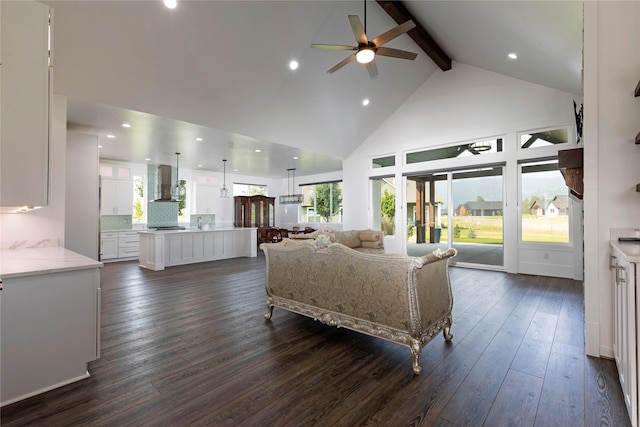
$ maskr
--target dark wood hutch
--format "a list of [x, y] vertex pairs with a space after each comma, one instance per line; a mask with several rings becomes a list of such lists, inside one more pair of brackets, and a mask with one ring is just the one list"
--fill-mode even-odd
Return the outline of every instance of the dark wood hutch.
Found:
[[275, 226], [275, 197], [270, 197], [259, 195], [251, 196], [234, 196], [234, 227], [255, 227], [262, 228]]

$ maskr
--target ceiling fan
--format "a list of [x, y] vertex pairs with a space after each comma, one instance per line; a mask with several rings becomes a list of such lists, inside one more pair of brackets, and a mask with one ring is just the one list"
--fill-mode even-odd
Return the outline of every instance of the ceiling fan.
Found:
[[364, 29], [358, 15], [348, 15], [352, 30], [358, 44], [357, 46], [318, 44], [312, 44], [311, 47], [316, 48], [332, 50], [351, 50], [355, 52], [327, 71], [328, 73], [332, 73], [346, 65], [355, 59], [359, 63], [365, 64], [371, 78], [377, 77], [378, 73], [377, 66], [375, 60], [376, 55], [412, 60], [416, 58], [418, 54], [393, 48], [383, 47], [383, 45], [412, 29], [415, 28], [415, 23], [410, 20], [388, 31], [369, 41], [366, 35], [366, 0], [365, 1], [364, 13], [365, 23]]

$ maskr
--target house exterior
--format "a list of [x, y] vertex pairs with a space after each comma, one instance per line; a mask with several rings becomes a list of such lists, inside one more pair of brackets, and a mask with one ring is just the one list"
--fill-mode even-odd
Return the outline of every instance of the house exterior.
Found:
[[545, 209], [547, 205], [545, 200], [543, 199], [539, 199], [534, 201], [531, 205], [529, 209], [530, 214], [538, 216], [545, 215]]
[[502, 216], [503, 208], [503, 203], [500, 201], [470, 201], [461, 205], [457, 208], [457, 212], [458, 216]]
[[545, 214], [548, 216], [568, 215], [568, 209], [569, 201], [568, 196], [564, 195], [557, 195], [550, 201], [545, 210]]

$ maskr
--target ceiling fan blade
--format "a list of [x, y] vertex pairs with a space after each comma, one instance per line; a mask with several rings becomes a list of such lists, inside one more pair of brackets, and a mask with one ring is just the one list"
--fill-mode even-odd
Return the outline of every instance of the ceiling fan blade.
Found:
[[376, 63], [375, 59], [370, 62], [366, 64], [367, 72], [368, 70], [371, 79], [373, 79], [377, 77], [378, 76], [378, 72]]
[[411, 20], [410, 20], [386, 32], [375, 38], [372, 42], [375, 46], [379, 47], [412, 29], [415, 28], [415, 23]]
[[368, 42], [367, 38], [362, 25], [361, 21], [357, 15], [348, 15], [352, 30], [356, 40], [360, 44], [367, 44]]
[[378, 55], [397, 58], [410, 60], [414, 60], [418, 55], [415, 53], [397, 49], [385, 47], [380, 47], [376, 49], [376, 54]]
[[355, 46], [339, 45], [318, 44], [312, 44], [311, 47], [314, 48], [324, 49], [331, 50], [356, 50], [359, 48]]
[[332, 73], [336, 71], [355, 59], [356, 58], [356, 54], [355, 53], [350, 55], [342, 61], [327, 71], [327, 73]]

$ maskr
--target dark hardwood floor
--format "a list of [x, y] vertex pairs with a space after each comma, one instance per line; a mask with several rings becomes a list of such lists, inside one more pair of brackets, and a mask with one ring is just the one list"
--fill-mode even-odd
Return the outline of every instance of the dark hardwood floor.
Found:
[[582, 283], [568, 280], [457, 268], [450, 269], [454, 291], [453, 342], [447, 343], [440, 334], [422, 351], [422, 375], [413, 376], [409, 349], [347, 330], [326, 326], [314, 320], [276, 308], [271, 321], [265, 321], [265, 261], [261, 253], [258, 258], [229, 260], [169, 268], [161, 273], [140, 269], [136, 262], [106, 264], [102, 271], [102, 357], [89, 365], [90, 378], [2, 408], [2, 426], [182, 426], [186, 425], [299, 426], [617, 426], [629, 425], [613, 361], [584, 356]]

